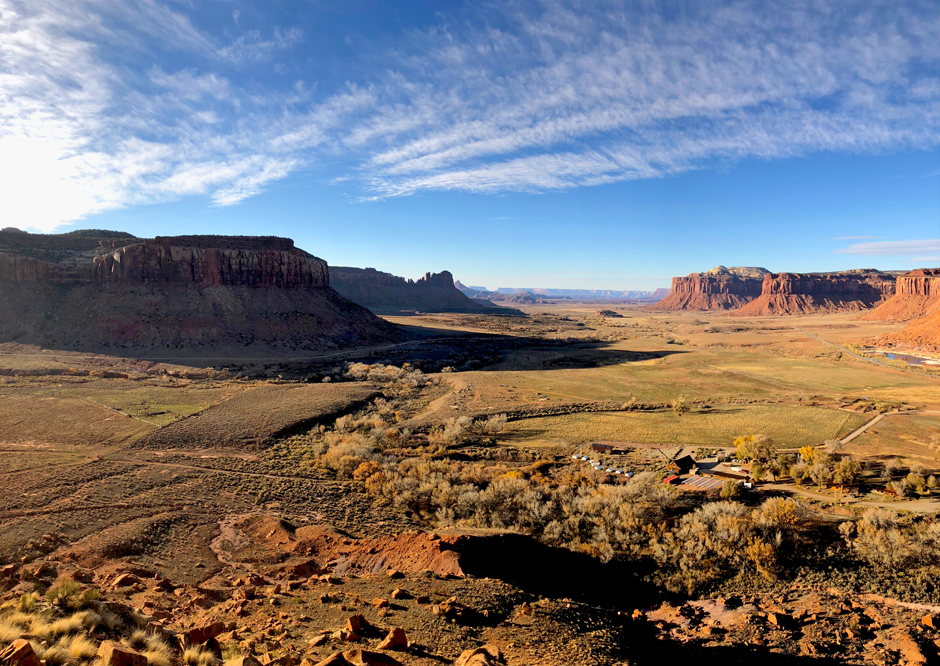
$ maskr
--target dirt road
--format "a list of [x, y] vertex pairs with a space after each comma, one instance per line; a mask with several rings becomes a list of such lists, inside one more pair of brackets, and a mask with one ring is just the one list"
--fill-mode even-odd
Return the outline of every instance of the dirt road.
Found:
[[777, 490], [828, 503], [849, 506], [874, 507], [895, 510], [902, 510], [920, 513], [933, 513], [940, 510], [940, 501], [933, 498], [922, 498], [913, 500], [880, 502], [871, 500], [861, 500], [851, 497], [845, 497], [839, 498], [792, 485], [776, 484], [761, 484], [760, 489]]

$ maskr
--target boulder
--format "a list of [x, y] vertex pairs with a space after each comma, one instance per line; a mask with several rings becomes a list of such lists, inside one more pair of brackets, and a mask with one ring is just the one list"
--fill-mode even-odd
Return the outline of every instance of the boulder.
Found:
[[117, 576], [112, 583], [112, 587], [116, 588], [133, 586], [140, 582], [140, 579], [129, 573], [124, 573]]
[[400, 650], [407, 649], [408, 645], [408, 640], [404, 628], [396, 627], [389, 631], [388, 635], [383, 640], [377, 647], [377, 649], [384, 650]]
[[98, 652], [98, 663], [102, 666], [148, 666], [148, 662], [147, 657], [139, 652], [121, 644], [115, 641], [108, 640], [101, 643]]
[[353, 615], [347, 618], [346, 625], [347, 630], [354, 633], [362, 632], [364, 628], [369, 626], [367, 621], [362, 615]]
[[214, 622], [214, 623], [191, 629], [178, 635], [182, 646], [191, 646], [200, 645], [226, 632], [226, 625], [222, 622]]
[[505, 663], [503, 656], [498, 647], [490, 644], [487, 644], [480, 647], [463, 652], [453, 666], [494, 666]]
[[0, 653], [0, 666], [41, 666], [41, 663], [28, 640], [22, 639], [17, 639], [3, 650]]

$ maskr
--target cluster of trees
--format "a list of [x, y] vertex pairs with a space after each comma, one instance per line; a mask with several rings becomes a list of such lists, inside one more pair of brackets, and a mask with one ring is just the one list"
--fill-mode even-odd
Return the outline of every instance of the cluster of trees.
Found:
[[[836, 454], [842, 444], [837, 440], [829, 440], [821, 446], [805, 446], [799, 449], [798, 455], [777, 453], [773, 440], [761, 434], [740, 437], [734, 440], [738, 460], [749, 462], [751, 475], [757, 481], [770, 477], [774, 480], [790, 476], [797, 484], [812, 483], [822, 487], [828, 484], [852, 485], [860, 480], [864, 471], [863, 463], [850, 456]], [[895, 458], [884, 465], [881, 479], [900, 496], [909, 497], [940, 486], [935, 476], [925, 476], [923, 468], [918, 466], [906, 471]]]

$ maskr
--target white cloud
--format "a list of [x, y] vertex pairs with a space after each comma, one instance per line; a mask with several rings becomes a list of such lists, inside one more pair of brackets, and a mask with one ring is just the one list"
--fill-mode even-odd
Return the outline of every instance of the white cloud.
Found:
[[232, 43], [220, 49], [217, 54], [222, 58], [236, 62], [256, 61], [268, 58], [276, 51], [289, 48], [299, 42], [302, 37], [302, 31], [295, 27], [285, 31], [275, 30], [274, 35], [268, 39], [263, 38], [260, 32], [256, 30], [249, 31], [239, 37]]
[[[0, 193], [11, 225], [48, 229], [107, 209], [194, 194], [207, 195], [215, 205], [233, 205], [304, 166], [330, 163], [329, 178], [365, 200], [434, 190], [539, 192], [669, 175], [707, 166], [712, 159], [781, 158], [821, 151], [864, 153], [936, 147], [940, 141], [940, 79], [937, 75], [940, 10], [928, 0], [887, 5], [858, 3], [837, 12], [814, 0], [769, 4], [746, 0], [724, 4], [692, 3], [668, 17], [654, 4], [557, 0], [467, 10], [424, 32], [404, 32], [397, 43], [372, 51], [367, 43], [344, 81], [323, 82], [299, 50], [305, 34], [298, 28], [238, 32], [225, 13], [217, 35], [199, 27], [186, 15], [188, 4], [153, 0], [0, 0]], [[246, 84], [238, 71], [263, 64], [275, 71], [308, 71], [308, 77], [285, 89], [279, 77], [255, 76]], [[276, 62], [294, 54], [293, 67]]]
[[930, 239], [899, 241], [882, 241], [853, 244], [836, 252], [846, 254], [876, 256], [892, 256], [911, 257], [915, 261], [929, 261], [940, 260], [940, 238], [936, 239]]

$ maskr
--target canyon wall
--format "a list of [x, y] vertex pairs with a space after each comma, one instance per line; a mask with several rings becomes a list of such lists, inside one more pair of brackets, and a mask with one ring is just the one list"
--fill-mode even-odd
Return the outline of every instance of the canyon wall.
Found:
[[925, 316], [940, 307], [940, 269], [917, 269], [897, 276], [895, 295], [878, 307], [862, 316], [862, 319], [873, 321], [908, 321]]
[[208, 347], [238, 355], [266, 350], [330, 349], [399, 340], [403, 336], [398, 329], [330, 289], [327, 263], [297, 248], [289, 238], [260, 237], [191, 236], [138, 239], [114, 232], [37, 235], [4, 229], [0, 233], [0, 310], [15, 315], [0, 318], [0, 341], [15, 341], [56, 348], [104, 351], [118, 347], [136, 350], [191, 350]]
[[897, 277], [897, 288], [894, 296], [873, 310], [863, 315], [861, 319], [876, 321], [909, 322], [904, 328], [877, 338], [869, 342], [878, 346], [920, 350], [932, 352], [940, 352], [940, 269], [916, 269]]
[[157, 239], [153, 242], [138, 243], [117, 249], [94, 259], [93, 283], [117, 282], [131, 284], [172, 284], [204, 286], [238, 286], [301, 289], [330, 286], [327, 263], [293, 247], [290, 240], [290, 249], [257, 249], [179, 245], [180, 239]]
[[694, 273], [684, 277], [673, 277], [669, 295], [651, 307], [656, 310], [728, 310], [740, 308], [761, 295], [762, 279], [767, 270], [759, 268], [737, 268], [729, 269], [719, 266], [706, 273]]
[[890, 298], [894, 293], [896, 280], [894, 275], [873, 270], [864, 269], [837, 273], [818, 274], [781, 273], [764, 275], [760, 295], [734, 313], [743, 316], [755, 316], [867, 310]]

